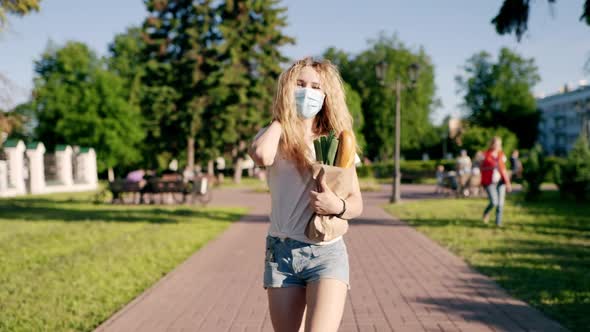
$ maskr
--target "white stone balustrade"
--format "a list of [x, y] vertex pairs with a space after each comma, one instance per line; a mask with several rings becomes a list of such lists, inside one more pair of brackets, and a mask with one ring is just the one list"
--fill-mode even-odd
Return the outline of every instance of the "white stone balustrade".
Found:
[[[7, 161], [0, 160], [0, 196], [15, 196], [28, 193], [35, 194], [59, 192], [73, 192], [94, 190], [98, 188], [96, 154], [93, 148], [78, 148], [74, 149], [68, 145], [57, 145], [55, 153], [55, 160], [57, 183], [49, 185], [45, 181], [44, 162], [45, 147], [43, 143], [32, 143], [27, 146], [20, 140], [7, 140], [3, 147]], [[75, 160], [76, 170], [71, 163]], [[74, 170], [77, 175], [74, 180]], [[75, 149], [78, 153], [74, 156]]]
[[11, 140], [4, 143], [4, 150], [7, 157], [7, 163], [8, 169], [7, 177], [8, 179], [7, 188], [13, 195], [24, 194], [26, 193], [24, 173], [24, 153], [26, 148], [24, 143], [20, 140], [16, 141]]
[[66, 186], [70, 186], [74, 183], [73, 179], [72, 156], [73, 149], [68, 145], [57, 145], [55, 153], [57, 173], [57, 178], [59, 182]]
[[8, 182], [7, 165], [6, 161], [2, 160], [0, 160], [0, 194], [7, 191], [8, 187]]
[[39, 194], [45, 192], [45, 183], [44, 164], [44, 160], [43, 156], [45, 152], [45, 147], [43, 143], [35, 142], [37, 143], [32, 143], [27, 146], [26, 154], [28, 158], [29, 162], [29, 192], [32, 194]]
[[98, 183], [97, 172], [96, 160], [96, 156], [95, 152], [93, 148], [81, 148], [76, 158], [77, 167], [77, 171], [79, 175], [79, 181], [87, 184], [91, 184], [95, 185]]

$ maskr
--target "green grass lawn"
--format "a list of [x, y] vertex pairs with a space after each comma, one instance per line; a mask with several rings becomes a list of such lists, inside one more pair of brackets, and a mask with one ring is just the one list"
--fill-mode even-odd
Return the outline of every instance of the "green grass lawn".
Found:
[[573, 331], [587, 331], [590, 327], [590, 205], [559, 200], [556, 193], [546, 193], [541, 202], [533, 203], [522, 202], [518, 196], [512, 196], [506, 207], [504, 217], [504, 228], [495, 228], [492, 217], [489, 226], [482, 223], [481, 216], [487, 202], [483, 199], [431, 200], [404, 203], [398, 206], [389, 205], [385, 208], [393, 215], [400, 217], [439, 243], [465, 259], [472, 267], [494, 279], [513, 295], [535, 306]]
[[90, 331], [191, 255], [208, 241], [215, 237], [247, 211], [240, 208], [200, 208], [184, 206], [173, 207], [157, 206], [121, 206], [91, 203], [92, 194], [62, 194], [0, 200], [0, 331]]
[[362, 177], [360, 178], [359, 179], [359, 185], [362, 192], [367, 192], [380, 191], [382, 186], [378, 179], [371, 177]]

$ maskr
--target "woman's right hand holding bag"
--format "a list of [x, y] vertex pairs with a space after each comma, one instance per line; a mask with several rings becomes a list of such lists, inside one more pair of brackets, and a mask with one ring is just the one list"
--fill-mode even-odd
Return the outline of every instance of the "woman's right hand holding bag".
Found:
[[[325, 141], [324, 138], [314, 145], [316, 149], [316, 156], [319, 162], [312, 166], [312, 176], [317, 182], [319, 189], [311, 192], [312, 198], [312, 206], [315, 212], [310, 219], [306, 228], [306, 236], [310, 239], [316, 241], [329, 241], [345, 233], [348, 228], [348, 221], [335, 216], [341, 213], [344, 202], [341, 201], [349, 196], [353, 190], [353, 181], [354, 171], [353, 167], [355, 153], [354, 148], [354, 143], [351, 133], [345, 130], [341, 134], [335, 159], [332, 152], [328, 152], [330, 143]], [[337, 166], [321, 163], [327, 160]]]

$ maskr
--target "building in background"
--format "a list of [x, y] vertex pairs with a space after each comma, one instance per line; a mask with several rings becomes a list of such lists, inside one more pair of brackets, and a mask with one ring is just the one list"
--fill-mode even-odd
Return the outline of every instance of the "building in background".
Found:
[[537, 106], [541, 113], [541, 119], [539, 123], [539, 141], [543, 148], [548, 154], [562, 156], [566, 155], [572, 148], [580, 134], [590, 135], [590, 87], [586, 81], [580, 81], [579, 87], [573, 89], [563, 88], [560, 93], [537, 99]]

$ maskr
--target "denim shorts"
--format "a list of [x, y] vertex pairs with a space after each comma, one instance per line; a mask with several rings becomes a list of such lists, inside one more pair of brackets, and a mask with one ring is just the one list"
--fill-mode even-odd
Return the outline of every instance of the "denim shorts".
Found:
[[342, 238], [332, 243], [324, 245], [309, 244], [288, 238], [284, 239], [267, 235], [266, 244], [265, 265], [263, 286], [265, 289], [270, 287], [274, 288], [289, 287], [306, 287], [307, 283], [326, 278], [341, 280], [346, 284], [348, 289], [350, 289], [349, 278], [349, 266], [347, 249], [344, 241]]

